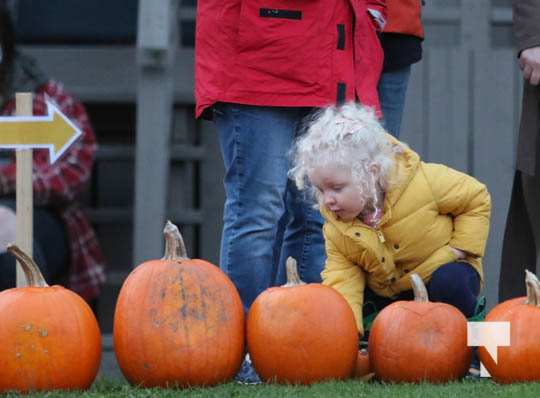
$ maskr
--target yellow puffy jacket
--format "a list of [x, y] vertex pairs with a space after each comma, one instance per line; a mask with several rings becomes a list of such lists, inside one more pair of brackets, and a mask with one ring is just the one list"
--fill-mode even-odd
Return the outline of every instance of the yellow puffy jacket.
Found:
[[370, 227], [358, 220], [346, 222], [337, 219], [333, 213], [321, 206], [321, 212], [325, 220], [323, 230], [326, 244], [327, 260], [322, 274], [323, 284], [333, 287], [345, 297], [354, 312], [359, 332], [363, 334], [362, 315], [363, 295], [366, 283], [378, 295], [391, 297], [402, 291], [411, 289], [409, 273], [415, 271], [426, 283], [438, 266], [458, 260], [449, 247], [460, 249], [467, 253], [467, 258], [461, 261], [471, 264], [478, 272], [483, 282], [482, 262], [489, 228], [491, 202], [489, 194], [485, 186], [472, 177], [443, 165], [422, 162], [415, 152], [407, 148], [397, 159], [397, 165], [391, 180], [400, 181], [385, 196], [383, 214], [379, 230]]

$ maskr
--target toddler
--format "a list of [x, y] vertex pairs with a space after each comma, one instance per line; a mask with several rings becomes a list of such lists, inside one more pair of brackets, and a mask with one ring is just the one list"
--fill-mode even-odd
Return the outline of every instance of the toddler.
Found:
[[491, 203], [489, 194], [485, 186], [472, 177], [441, 164], [423, 162], [414, 151], [385, 132], [372, 109], [353, 103], [348, 103], [341, 106], [333, 106], [320, 110], [306, 126], [306, 131], [295, 143], [292, 168], [289, 173], [299, 188], [311, 191], [325, 221], [323, 229], [327, 258], [322, 275], [323, 283], [337, 289], [346, 299], [354, 312], [359, 332], [363, 334], [362, 305], [367, 298], [380, 309], [396, 300], [413, 299], [409, 275], [416, 272], [426, 284], [431, 301], [445, 302], [456, 307], [468, 318], [473, 314], [483, 277], [482, 260], [488, 235]]

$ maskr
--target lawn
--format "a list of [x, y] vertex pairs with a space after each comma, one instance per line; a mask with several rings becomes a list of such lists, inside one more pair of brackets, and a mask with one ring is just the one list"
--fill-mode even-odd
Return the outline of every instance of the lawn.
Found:
[[[116, 397], [121, 398], [150, 397], [154, 398], [183, 397], [285, 397], [289, 396], [298, 397], [368, 397], [372, 398], [383, 397], [397, 397], [401, 398], [414, 397], [473, 397], [477, 398], [486, 397], [540, 397], [540, 383], [515, 384], [504, 386], [498, 385], [487, 379], [477, 380], [471, 380], [443, 385], [421, 384], [407, 384], [391, 385], [374, 382], [367, 383], [358, 381], [332, 382], [317, 384], [309, 387], [301, 386], [284, 386], [272, 384], [258, 385], [242, 385], [230, 383], [210, 388], [185, 389], [181, 390], [173, 389], [146, 389], [133, 387], [123, 382], [102, 379], [98, 379], [94, 384], [91, 389], [85, 392], [54, 392], [24, 395], [30, 397], [64, 398], [71, 397]], [[4, 397], [15, 397], [19, 394], [5, 394]]]

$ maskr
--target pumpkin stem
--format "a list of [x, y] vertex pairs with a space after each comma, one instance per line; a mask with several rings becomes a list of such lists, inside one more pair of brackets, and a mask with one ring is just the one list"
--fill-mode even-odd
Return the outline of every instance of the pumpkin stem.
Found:
[[25, 253], [17, 246], [13, 244], [7, 245], [7, 251], [15, 257], [18, 261], [24, 273], [29, 287], [47, 287], [49, 286], [46, 282], [38, 266], [32, 258]]
[[291, 287], [295, 286], [304, 285], [305, 283], [300, 278], [298, 272], [297, 266], [297, 262], [294, 258], [290, 257], [288, 257], [286, 261], [286, 263], [287, 283], [282, 287]]
[[179, 230], [177, 226], [170, 221], [167, 221], [164, 229], [165, 245], [165, 252], [162, 260], [184, 260], [188, 259], [186, 248], [183, 239]]
[[532, 305], [540, 308], [540, 282], [535, 274], [525, 269], [526, 275], [525, 281], [527, 289], [527, 299], [526, 304]]
[[423, 281], [419, 275], [415, 273], [412, 273], [410, 277], [411, 283], [413, 289], [414, 295], [414, 301], [417, 302], [429, 302], [427, 290]]

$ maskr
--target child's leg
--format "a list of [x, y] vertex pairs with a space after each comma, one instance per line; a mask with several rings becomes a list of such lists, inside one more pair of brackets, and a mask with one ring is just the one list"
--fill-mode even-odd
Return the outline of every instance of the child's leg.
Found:
[[470, 264], [460, 262], [446, 264], [440, 267], [434, 272], [430, 281], [427, 287], [430, 301], [437, 302], [444, 302], [452, 305], [456, 307], [468, 318], [474, 314], [477, 298], [480, 288], [480, 279], [478, 273]]

